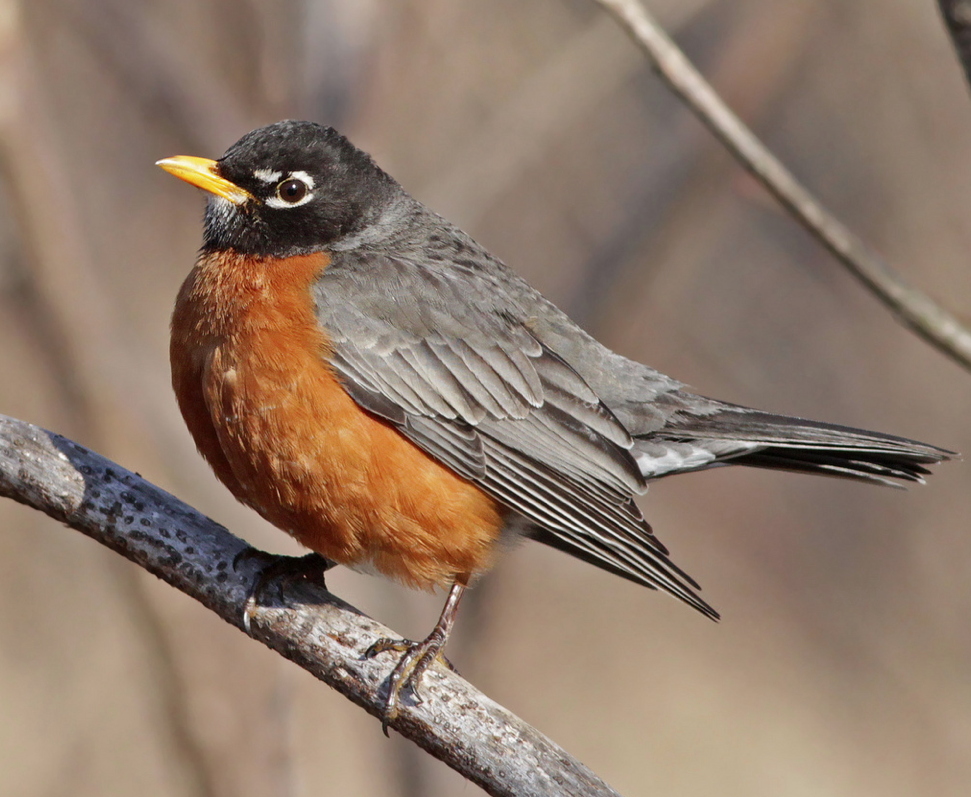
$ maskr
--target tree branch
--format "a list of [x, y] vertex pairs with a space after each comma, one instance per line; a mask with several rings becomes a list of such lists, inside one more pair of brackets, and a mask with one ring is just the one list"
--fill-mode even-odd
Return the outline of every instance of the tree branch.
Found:
[[967, 369], [971, 371], [971, 332], [955, 316], [918, 289], [912, 286], [871, 247], [847, 228], [811, 194], [732, 112], [649, 14], [639, 0], [593, 0], [615, 17], [624, 29], [647, 56], [665, 82], [745, 167], [818, 240], [903, 323], [932, 345]]
[[946, 26], [957, 54], [962, 63], [967, 81], [971, 86], [971, 0], [938, 0], [938, 4]]
[[[27, 423], [0, 415], [0, 493], [49, 515], [119, 553], [206, 606], [224, 620], [242, 630], [243, 614], [259, 564], [244, 558], [237, 571], [232, 563], [249, 546], [213, 521], [147, 481], [70, 440]], [[546, 737], [439, 664], [425, 673], [420, 705], [406, 695], [398, 717], [391, 726], [491, 794], [512, 797], [528, 794], [585, 796], [618, 794]], [[376, 717], [383, 704], [383, 688], [396, 660], [389, 655], [366, 659], [363, 654], [377, 639], [396, 635], [316, 584], [300, 582], [287, 586], [288, 599], [257, 607], [251, 627], [253, 637], [295, 662]]]

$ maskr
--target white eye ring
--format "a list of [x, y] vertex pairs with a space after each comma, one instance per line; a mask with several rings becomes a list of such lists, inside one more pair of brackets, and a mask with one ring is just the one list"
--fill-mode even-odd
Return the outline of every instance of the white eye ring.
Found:
[[[288, 174], [284, 180], [277, 185], [277, 193], [273, 196], [267, 198], [265, 202], [267, 206], [277, 209], [288, 209], [298, 207], [307, 203], [313, 199], [313, 190], [315, 183], [312, 177], [304, 171], [295, 171]], [[297, 199], [288, 198], [294, 196], [294, 189], [298, 195]]]

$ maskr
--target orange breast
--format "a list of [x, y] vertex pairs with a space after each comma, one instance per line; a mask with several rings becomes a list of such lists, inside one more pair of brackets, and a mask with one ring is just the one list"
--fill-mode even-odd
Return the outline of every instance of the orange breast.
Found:
[[360, 409], [343, 389], [328, 366], [329, 340], [314, 316], [310, 287], [329, 262], [324, 254], [276, 260], [245, 260], [233, 252], [201, 257], [181, 289], [172, 320], [171, 357], [173, 384], [182, 414], [200, 450], [222, 482], [242, 501], [306, 546], [341, 564], [369, 568], [414, 587], [430, 588], [480, 573], [491, 565], [504, 519], [504, 509], [475, 486], [459, 477], [401, 436], [394, 428]]

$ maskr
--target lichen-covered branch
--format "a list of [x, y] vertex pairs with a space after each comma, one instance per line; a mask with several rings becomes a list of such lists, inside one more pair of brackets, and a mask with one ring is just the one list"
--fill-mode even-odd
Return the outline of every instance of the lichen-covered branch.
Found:
[[[146, 480], [70, 440], [27, 423], [0, 415], [0, 493], [49, 515], [109, 547], [195, 599], [232, 625], [242, 629], [245, 607], [260, 563], [245, 556], [236, 569], [233, 562], [249, 546], [214, 522]], [[392, 727], [493, 795], [617, 795], [601, 779], [536, 730], [488, 698], [455, 673], [436, 665], [425, 674], [420, 704], [407, 696]], [[296, 582], [285, 586], [286, 601], [278, 600], [269, 588], [270, 600], [256, 610], [251, 626], [252, 636], [304, 668], [373, 715], [380, 716], [385, 682], [396, 660], [389, 654], [366, 659], [363, 654], [377, 639], [395, 634], [314, 583]]]

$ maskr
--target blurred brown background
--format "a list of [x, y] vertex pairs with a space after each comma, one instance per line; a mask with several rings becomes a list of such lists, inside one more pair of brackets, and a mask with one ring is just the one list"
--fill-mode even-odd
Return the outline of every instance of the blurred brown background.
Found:
[[[291, 542], [231, 499], [195, 453], [168, 387], [167, 329], [170, 307], [200, 242], [202, 198], [152, 165], [174, 153], [216, 157], [244, 131], [283, 117], [305, 117], [338, 125], [422, 200], [469, 231], [610, 345], [724, 400], [907, 435], [968, 453], [971, 378], [899, 326], [758, 188], [665, 90], [616, 26], [586, 0], [0, 0], [0, 410], [72, 436], [179, 495], [260, 547], [294, 553]], [[626, 795], [965, 795], [971, 783], [971, 500], [966, 464], [958, 462], [909, 492], [735, 468], [659, 482], [643, 502], [655, 529], [725, 617], [715, 626], [678, 604], [535, 544], [519, 547], [479, 588], [461, 617], [449, 655], [468, 679], [558, 741]], [[0, 794], [7, 796], [446, 795], [478, 791], [337, 695], [112, 553], [24, 508], [0, 503]], [[653, 0], [652, 8], [729, 101], [825, 201], [925, 288], [961, 314], [971, 296], [971, 100], [931, 0]], [[339, 570], [328, 579], [331, 589], [406, 635], [425, 635], [443, 600]]]

